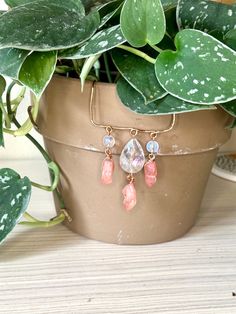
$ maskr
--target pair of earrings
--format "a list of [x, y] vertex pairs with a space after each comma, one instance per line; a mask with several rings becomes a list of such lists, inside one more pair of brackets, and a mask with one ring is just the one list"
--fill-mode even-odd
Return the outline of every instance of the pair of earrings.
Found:
[[[124, 198], [123, 202], [124, 208], [128, 211], [132, 210], [135, 207], [137, 200], [136, 192], [134, 182], [134, 175], [144, 169], [145, 182], [147, 186], [151, 188], [155, 185], [157, 178], [157, 173], [156, 156], [159, 151], [159, 143], [155, 140], [157, 136], [158, 132], [150, 132], [150, 139], [146, 145], [147, 155], [146, 159], [145, 154], [141, 144], [136, 138], [138, 134], [138, 130], [132, 128], [130, 131], [131, 138], [132, 137], [124, 147], [121, 153], [120, 158], [120, 165], [123, 171], [124, 171], [128, 174], [127, 176], [128, 184], [123, 188], [122, 193]], [[112, 183], [112, 179], [114, 171], [114, 161], [112, 155], [112, 149], [115, 145], [115, 139], [112, 135], [113, 128], [109, 126], [105, 128], [107, 133], [103, 139], [103, 144], [105, 148], [105, 152], [106, 156], [103, 161], [102, 168], [102, 175], [101, 179], [102, 183], [107, 185]]]

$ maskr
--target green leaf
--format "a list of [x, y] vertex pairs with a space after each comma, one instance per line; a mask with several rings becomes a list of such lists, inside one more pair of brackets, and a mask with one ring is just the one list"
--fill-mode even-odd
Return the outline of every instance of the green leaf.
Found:
[[178, 26], [176, 20], [176, 7], [170, 7], [165, 11], [166, 25], [166, 31], [168, 35], [172, 38], [174, 38], [179, 31]]
[[[56, 0], [56, 2], [60, 5], [65, 7], [66, 8], [71, 9], [75, 11], [79, 10], [85, 14], [84, 7], [81, 1], [79, 0], [71, 0], [67, 1], [61, 0]], [[41, 2], [37, 0], [5, 0], [5, 3], [12, 8], [15, 7], [22, 5], [28, 4], [34, 2]]]
[[162, 5], [164, 9], [165, 10], [169, 10], [171, 8], [176, 8], [178, 3], [178, 0], [161, 0]]
[[67, 0], [66, 2], [62, 0], [39, 0], [34, 2], [19, 6], [14, 8], [1, 16], [0, 17], [0, 27], [1, 31], [0, 36], [0, 48], [12, 47], [29, 50], [40, 51], [46, 51], [70, 48], [78, 45], [85, 41], [92, 36], [99, 26], [100, 21], [99, 14], [95, 12], [85, 16], [83, 7], [80, 9], [76, 6], [73, 0]]
[[158, 56], [155, 67], [157, 77], [163, 88], [176, 97], [192, 103], [205, 104], [212, 104], [225, 103], [236, 98], [236, 52], [235, 52], [211, 36], [198, 30], [193, 30], [187, 29], [178, 33], [175, 39], [175, 44], [178, 51], [164, 51]]
[[124, 0], [114, 0], [116, 1], [112, 1], [103, 6], [99, 11], [99, 12], [101, 19], [100, 28], [106, 24], [110, 19], [120, 11]]
[[36, 0], [4, 0], [7, 5], [12, 8], [17, 6], [33, 2], [34, 1]]
[[228, 103], [224, 104], [221, 105], [221, 107], [231, 115], [234, 117], [236, 117], [236, 102], [235, 100]]
[[155, 45], [160, 42], [163, 38], [166, 30], [165, 17], [162, 5], [160, 0], [140, 0], [136, 1], [132, 0], [126, 0], [122, 9], [121, 14], [121, 28], [123, 33], [127, 40], [132, 46], [137, 47], [141, 47], [146, 45], [147, 43], [151, 45]]
[[[3, 113], [0, 105], [0, 146], [4, 146], [3, 129]], [[2, 106], [2, 97], [1, 97], [5, 90], [6, 86], [6, 82], [4, 78], [0, 74], [0, 103]]]
[[143, 97], [146, 104], [158, 99], [163, 98], [167, 93], [160, 85], [156, 77], [154, 68], [153, 64], [152, 64], [137, 56], [125, 51], [119, 49], [115, 49], [117, 50], [112, 51], [112, 58], [114, 63], [121, 74], [129, 83], [132, 87], [136, 89]]
[[50, 81], [56, 67], [57, 58], [57, 54], [54, 50], [49, 52], [35, 52], [28, 56], [21, 69], [19, 75], [19, 79], [23, 85], [31, 89], [32, 92], [39, 98]]
[[131, 85], [129, 85], [127, 81], [122, 78], [117, 82], [117, 92], [120, 99], [123, 104], [129, 109], [134, 112], [138, 114], [147, 115], [158, 115], [175, 114], [203, 110], [211, 110], [216, 108], [213, 106], [197, 105], [191, 104], [176, 98], [170, 95], [168, 95], [161, 99], [146, 105], [143, 98], [141, 94], [136, 91]]
[[85, 8], [86, 12], [88, 12], [96, 8], [101, 8], [107, 4], [111, 2], [117, 1], [115, 0], [81, 0], [81, 1]]
[[224, 43], [234, 50], [236, 51], [236, 29], [229, 31], [224, 37]]
[[4, 142], [3, 131], [3, 115], [1, 107], [0, 108], [0, 147], [3, 146], [4, 146]]
[[27, 57], [31, 52], [26, 50], [22, 50], [13, 48], [3, 48], [5, 49], [0, 49], [0, 72], [1, 74], [9, 77], [14, 79], [18, 79], [19, 72], [22, 65]]
[[119, 25], [117, 25], [110, 28], [101, 31], [95, 34], [82, 48], [69, 50], [67, 51], [61, 52], [60, 57], [60, 58], [67, 59], [79, 59], [88, 57], [92, 55], [100, 54], [113, 48], [125, 42], [126, 41], [122, 33]]
[[3, 76], [0, 75], [0, 98], [2, 96], [6, 88], [6, 82]]
[[180, 28], [192, 28], [201, 30], [205, 32], [214, 31], [214, 35], [224, 34], [235, 26], [236, 12], [236, 4], [227, 5], [219, 2], [211, 1], [187, 0], [180, 0], [178, 4], [177, 11], [177, 17], [178, 23]]
[[21, 179], [19, 175], [11, 169], [3, 168], [5, 169], [0, 169], [0, 223], [0, 244], [13, 229], [16, 225], [26, 210], [30, 199], [31, 193], [31, 185], [30, 180], [26, 177]]

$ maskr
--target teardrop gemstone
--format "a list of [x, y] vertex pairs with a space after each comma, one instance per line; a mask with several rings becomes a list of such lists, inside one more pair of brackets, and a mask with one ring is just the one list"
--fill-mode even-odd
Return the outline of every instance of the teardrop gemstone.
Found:
[[132, 138], [125, 146], [120, 156], [120, 165], [123, 170], [128, 173], [133, 174], [137, 173], [143, 169], [145, 162], [145, 157], [144, 152], [140, 143], [139, 142], [136, 138]]

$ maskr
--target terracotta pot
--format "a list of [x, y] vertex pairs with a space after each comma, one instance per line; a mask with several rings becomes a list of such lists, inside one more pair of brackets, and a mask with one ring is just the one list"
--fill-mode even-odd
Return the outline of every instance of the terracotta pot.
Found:
[[[113, 151], [116, 168], [112, 185], [105, 186], [100, 183], [101, 165], [104, 158], [104, 149], [101, 141], [106, 131], [91, 125], [89, 114], [89, 106], [92, 84], [88, 82], [82, 95], [79, 80], [60, 77], [54, 77], [43, 97], [38, 122], [40, 130], [44, 137], [46, 147], [53, 159], [57, 162], [61, 169], [60, 189], [68, 211], [74, 222], [66, 224], [71, 230], [89, 238], [117, 244], [145, 244], [158, 243], [173, 240], [183, 235], [194, 225], [208, 178], [219, 147], [229, 139], [230, 133], [225, 127], [229, 124], [231, 119], [227, 113], [220, 109], [178, 114], [174, 130], [159, 136], [158, 140], [161, 148], [160, 155], [157, 159], [158, 165], [158, 183], [151, 189], [145, 186], [143, 173], [139, 173], [136, 177], [136, 185], [138, 201], [133, 211], [128, 213], [123, 209], [121, 192], [126, 183], [126, 175], [119, 167], [119, 155], [124, 145], [130, 138], [129, 131], [116, 131], [114, 135], [118, 143]], [[97, 83], [95, 87], [95, 97], [94, 101], [95, 117], [98, 122], [108, 125], [115, 125], [156, 130], [167, 128], [171, 121], [171, 115], [159, 116], [150, 116], [138, 115], [125, 108], [119, 101], [113, 84]], [[148, 134], [139, 134], [138, 137], [144, 148], [149, 138]]]

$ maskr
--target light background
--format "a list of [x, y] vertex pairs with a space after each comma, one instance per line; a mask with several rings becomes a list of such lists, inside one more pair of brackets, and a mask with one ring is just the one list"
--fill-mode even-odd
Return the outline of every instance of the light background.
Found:
[[[14, 138], [11, 136], [6, 135], [5, 138], [5, 149], [0, 148], [0, 160], [3, 159], [16, 159], [23, 158], [32, 159], [41, 158], [40, 154], [38, 152], [34, 147], [27, 139], [23, 138]], [[22, 122], [26, 119], [27, 115], [26, 114], [27, 108], [29, 104], [29, 98], [27, 97], [20, 109], [20, 118]], [[223, 149], [229, 151], [227, 150], [232, 150], [236, 151], [236, 132], [235, 130], [233, 136], [231, 140]], [[8, 8], [7, 7], [4, 2], [3, 0], [0, 0], [0, 10], [4, 10]], [[35, 137], [42, 143], [42, 139], [40, 137], [37, 133], [33, 131], [32, 134]]]

